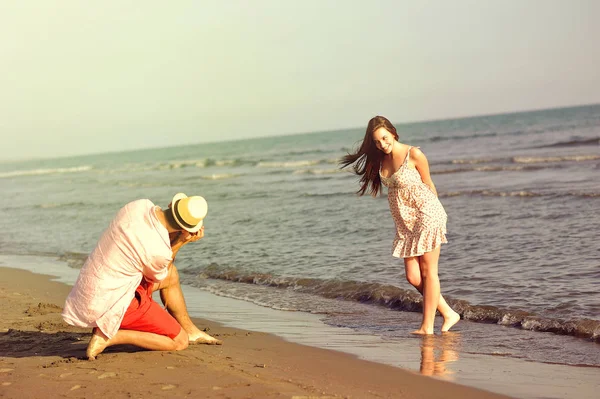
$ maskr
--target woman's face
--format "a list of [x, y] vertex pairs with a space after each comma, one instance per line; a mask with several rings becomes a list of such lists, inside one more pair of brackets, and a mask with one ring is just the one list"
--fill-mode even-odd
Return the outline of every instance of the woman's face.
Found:
[[373, 140], [377, 148], [385, 154], [391, 154], [395, 140], [394, 135], [383, 127], [381, 127], [373, 132]]

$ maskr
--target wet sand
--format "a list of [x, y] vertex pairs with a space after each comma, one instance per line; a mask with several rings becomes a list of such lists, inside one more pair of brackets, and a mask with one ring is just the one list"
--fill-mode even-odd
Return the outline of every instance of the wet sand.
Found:
[[0, 323], [0, 396], [6, 398], [69, 397], [188, 397], [221, 398], [468, 398], [493, 399], [505, 396], [428, 377], [400, 368], [363, 360], [348, 354], [288, 342], [273, 335], [227, 327], [202, 319], [194, 319], [198, 326], [224, 341], [222, 346], [193, 345], [181, 352], [151, 352], [128, 346], [110, 347], [93, 362], [83, 359], [91, 332], [66, 325], [60, 317], [60, 311], [70, 287], [44, 276], [26, 271], [2, 267], [0, 271], [0, 297], [4, 303]]

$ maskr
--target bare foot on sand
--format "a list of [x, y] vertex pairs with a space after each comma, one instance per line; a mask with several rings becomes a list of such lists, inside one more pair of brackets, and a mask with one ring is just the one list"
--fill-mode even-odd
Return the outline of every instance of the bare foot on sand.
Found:
[[91, 338], [86, 351], [86, 355], [89, 360], [95, 360], [97, 355], [101, 353], [108, 345], [108, 338], [101, 332], [99, 328], [93, 328], [93, 334]]
[[192, 333], [188, 333], [189, 343], [192, 344], [199, 344], [218, 345], [222, 345], [222, 341], [215, 338], [209, 335], [202, 331], [198, 330]]
[[454, 312], [453, 313], [450, 317], [444, 319], [444, 322], [441, 329], [441, 332], [445, 332], [449, 331], [451, 327], [455, 325], [460, 319], [460, 315], [458, 313]]
[[427, 329], [421, 328], [418, 330], [414, 330], [416, 331], [411, 332], [411, 334], [420, 335], [433, 335], [433, 329], [429, 330]]

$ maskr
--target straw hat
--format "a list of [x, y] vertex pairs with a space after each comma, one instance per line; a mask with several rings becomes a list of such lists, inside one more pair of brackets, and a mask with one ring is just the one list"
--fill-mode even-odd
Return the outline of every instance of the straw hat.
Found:
[[189, 232], [194, 233], [200, 230], [203, 225], [203, 220], [206, 216], [208, 209], [207, 201], [202, 196], [193, 196], [189, 197], [183, 193], [178, 193], [173, 198], [171, 204], [171, 208], [174, 219], [180, 227]]

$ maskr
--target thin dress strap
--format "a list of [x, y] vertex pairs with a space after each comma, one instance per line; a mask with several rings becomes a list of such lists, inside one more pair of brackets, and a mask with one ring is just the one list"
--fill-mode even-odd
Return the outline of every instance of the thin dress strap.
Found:
[[407, 164], [410, 158], [410, 152], [412, 148], [421, 148], [417, 146], [418, 147], [413, 146], [409, 146], [406, 157], [405, 158], [404, 164]]
[[409, 146], [406, 157], [405, 158], [404, 164], [407, 164], [409, 160], [410, 156], [410, 152], [413, 147], [414, 146]]

